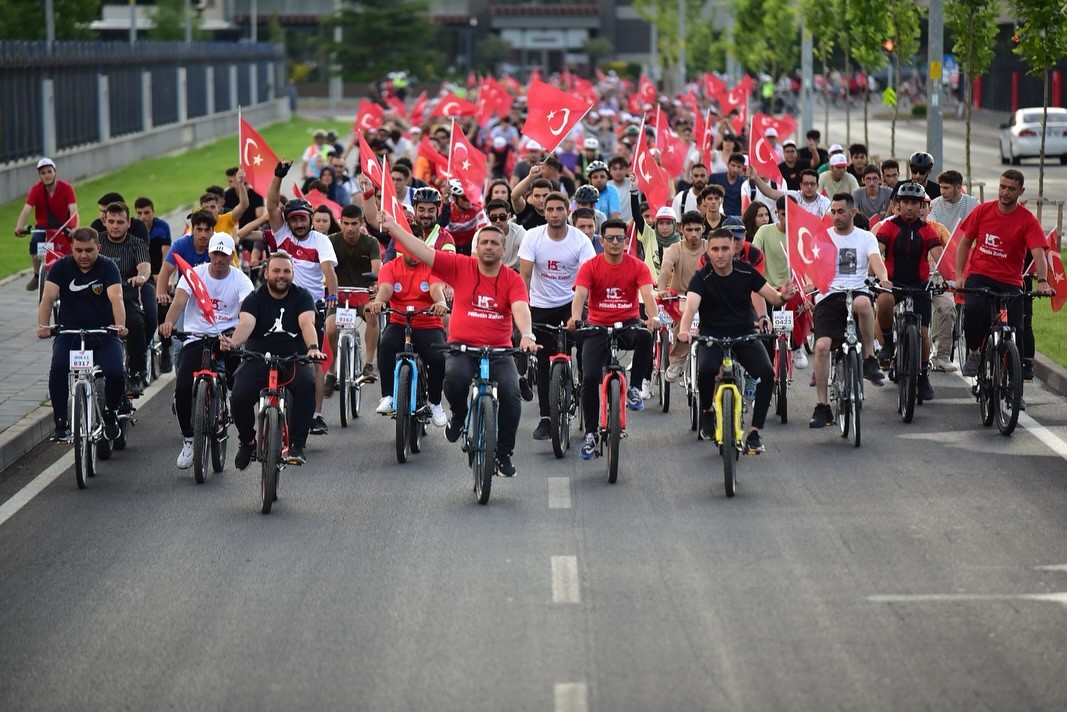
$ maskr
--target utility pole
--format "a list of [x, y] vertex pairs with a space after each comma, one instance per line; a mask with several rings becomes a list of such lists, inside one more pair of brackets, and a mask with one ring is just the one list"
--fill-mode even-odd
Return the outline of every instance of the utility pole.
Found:
[[803, 119], [802, 130], [806, 133], [814, 127], [813, 113], [814, 109], [813, 96], [813, 37], [811, 32], [807, 29], [802, 14], [801, 16], [801, 33], [802, 37], [801, 54], [801, 112]]
[[129, 42], [131, 46], [136, 45], [137, 31], [136, 23], [137, 15], [135, 0], [129, 0], [130, 14]]
[[250, 11], [250, 40], [252, 44], [258, 43], [258, 0], [251, 0]]
[[[341, 67], [337, 60], [338, 55], [336, 51], [331, 56], [329, 87], [329, 103], [331, 112], [335, 112], [343, 93], [343, 83], [341, 73]], [[342, 7], [341, 0], [334, 0], [334, 23], [333, 39], [336, 45], [340, 45], [343, 40], [342, 28], [340, 21]]]
[[930, 0], [929, 7], [928, 50], [928, 67], [927, 80], [928, 92], [927, 115], [927, 150], [934, 159], [934, 175], [943, 170], [943, 126], [941, 96], [944, 50], [944, 20], [942, 0]]
[[193, 22], [192, 17], [191, 0], [183, 0], [183, 14], [184, 40], [186, 44], [190, 44], [192, 41], [192, 26]]
[[46, 34], [46, 40], [50, 43], [55, 42], [54, 4], [53, 0], [46, 0], [45, 4]]
[[658, 28], [655, 19], [649, 22], [650, 30], [650, 60], [649, 67], [650, 79], [658, 85], [660, 78], [660, 67], [658, 47]]
[[686, 83], [686, 4], [685, 0], [678, 0], [678, 19], [677, 17], [679, 42], [678, 47], [677, 82], [675, 89], [675, 94], [681, 94]]

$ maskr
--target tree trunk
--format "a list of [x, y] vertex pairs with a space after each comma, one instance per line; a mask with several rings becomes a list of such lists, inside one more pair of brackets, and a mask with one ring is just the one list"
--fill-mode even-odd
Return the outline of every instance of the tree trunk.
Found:
[[973, 81], [969, 76], [965, 80], [967, 83], [965, 88], [964, 97], [965, 105], [964, 109], [965, 131], [965, 165], [966, 169], [968, 190], [973, 193], [973, 177], [971, 161], [971, 144], [972, 112], [973, 95], [972, 94]]
[[845, 90], [846, 136], [843, 146], [848, 146], [851, 142], [851, 127], [850, 123], [851, 95], [851, 83], [849, 53], [850, 44], [847, 39], [846, 35], [844, 68], [843, 78], [845, 82]]
[[[1042, 131], [1040, 145], [1038, 198], [1043, 200], [1044, 196], [1043, 187], [1045, 172], [1045, 156], [1048, 108], [1049, 104], [1049, 71], [1046, 69], [1043, 73], [1043, 116], [1041, 126]], [[1041, 218], [1042, 204], [1038, 203], [1037, 215], [1039, 222]]]
[[900, 96], [899, 93], [897, 75], [897, 68], [891, 59], [890, 70], [890, 85], [893, 89], [895, 99], [893, 106], [893, 115], [891, 123], [891, 140], [890, 157], [895, 156], [895, 141], [896, 125], [899, 113]]
[[870, 94], [869, 89], [869, 84], [865, 84], [864, 91], [864, 144], [869, 147], [870, 146], [869, 137], [868, 112]]
[[827, 62], [824, 59], [823, 64], [824, 88], [824, 124], [823, 139], [829, 139], [829, 113], [830, 105], [833, 93], [833, 88], [828, 85], [830, 75]]

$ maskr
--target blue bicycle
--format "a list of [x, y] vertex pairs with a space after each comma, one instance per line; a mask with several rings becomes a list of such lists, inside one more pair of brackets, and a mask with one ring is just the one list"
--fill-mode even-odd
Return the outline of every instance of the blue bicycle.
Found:
[[428, 395], [428, 381], [426, 365], [414, 348], [412, 322], [416, 316], [433, 314], [433, 308], [415, 309], [409, 306], [406, 311], [389, 308], [382, 309], [383, 314], [396, 314], [405, 319], [405, 327], [403, 348], [396, 356], [396, 365], [394, 371], [394, 410], [396, 455], [399, 463], [405, 463], [411, 454], [420, 452], [422, 437], [427, 433], [427, 424], [431, 417]]

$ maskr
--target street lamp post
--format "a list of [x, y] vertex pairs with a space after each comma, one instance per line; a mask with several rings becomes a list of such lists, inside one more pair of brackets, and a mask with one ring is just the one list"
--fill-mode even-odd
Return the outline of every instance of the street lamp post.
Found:
[[474, 33], [478, 25], [478, 19], [472, 16], [469, 20], [467, 32], [467, 64], [468, 72], [473, 71], [474, 67], [474, 48], [473, 39]]

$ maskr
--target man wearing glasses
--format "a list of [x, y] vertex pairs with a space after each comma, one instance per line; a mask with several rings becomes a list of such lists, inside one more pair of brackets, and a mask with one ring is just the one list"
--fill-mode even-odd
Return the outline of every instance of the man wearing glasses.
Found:
[[505, 232], [504, 243], [504, 254], [502, 261], [505, 266], [517, 271], [519, 270], [519, 249], [527, 231], [521, 226], [510, 220], [509, 208], [506, 202], [502, 200], [492, 200], [487, 202], [484, 209], [490, 225], [494, 226]]
[[784, 195], [794, 198], [799, 206], [816, 217], [821, 218], [830, 209], [830, 200], [819, 192], [819, 179], [817, 171], [810, 169], [805, 169], [800, 174], [800, 191], [791, 190], [785, 191], [773, 188], [760, 176], [754, 171], [749, 171], [749, 177], [763, 194], [776, 201]]

